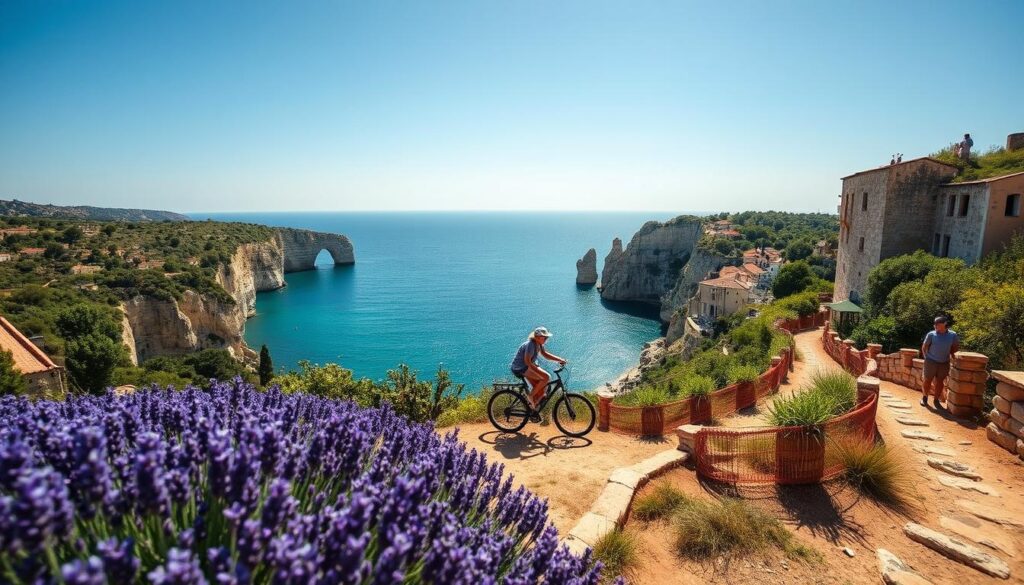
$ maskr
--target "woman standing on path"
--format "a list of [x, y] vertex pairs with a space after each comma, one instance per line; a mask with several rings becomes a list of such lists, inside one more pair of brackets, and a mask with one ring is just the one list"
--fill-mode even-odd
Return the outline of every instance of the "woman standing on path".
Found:
[[924, 358], [921, 406], [927, 406], [927, 399], [930, 393], [934, 391], [934, 404], [936, 408], [941, 408], [940, 397], [944, 382], [949, 372], [950, 357], [959, 350], [959, 342], [957, 334], [949, 329], [946, 316], [939, 316], [934, 319], [934, 329], [925, 336], [921, 349]]

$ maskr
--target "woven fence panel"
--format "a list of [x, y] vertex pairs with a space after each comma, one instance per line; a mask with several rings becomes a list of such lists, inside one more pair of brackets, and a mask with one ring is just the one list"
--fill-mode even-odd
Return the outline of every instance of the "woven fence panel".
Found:
[[813, 430], [797, 427], [774, 427], [743, 430], [708, 428], [697, 434], [694, 451], [697, 470], [704, 478], [735, 484], [801, 484], [814, 483], [834, 478], [843, 473], [842, 449], [857, 446], [870, 447], [874, 442], [877, 396], [870, 392], [859, 392], [857, 407]]

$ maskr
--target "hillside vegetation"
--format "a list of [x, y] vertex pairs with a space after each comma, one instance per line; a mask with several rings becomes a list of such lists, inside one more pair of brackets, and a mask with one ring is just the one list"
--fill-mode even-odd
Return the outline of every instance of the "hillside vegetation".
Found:
[[957, 166], [960, 170], [952, 182], [956, 183], [990, 178], [1024, 171], [1024, 149], [1009, 151], [1002, 147], [992, 147], [982, 153], [971, 155], [969, 164], [964, 164], [955, 153], [955, 146], [951, 145], [931, 155], [932, 157], [947, 163]]
[[106, 221], [188, 221], [188, 216], [168, 211], [124, 208], [108, 208], [88, 206], [62, 206], [21, 201], [15, 200], [0, 200], [0, 215], [9, 216], [42, 217], [66, 219]]

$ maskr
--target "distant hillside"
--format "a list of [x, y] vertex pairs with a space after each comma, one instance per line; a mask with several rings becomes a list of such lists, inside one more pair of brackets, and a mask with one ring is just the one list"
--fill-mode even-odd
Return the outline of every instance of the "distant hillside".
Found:
[[105, 208], [86, 206], [61, 206], [46, 204], [40, 204], [14, 200], [0, 200], [0, 215], [7, 216], [16, 216], [39, 217], [104, 221], [186, 221], [190, 219], [184, 215], [167, 211], [138, 209]]

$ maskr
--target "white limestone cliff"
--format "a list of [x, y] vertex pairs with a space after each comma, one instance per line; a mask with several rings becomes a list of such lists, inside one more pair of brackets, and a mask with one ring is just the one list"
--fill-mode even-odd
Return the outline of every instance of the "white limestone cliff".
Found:
[[624, 251], [621, 246], [621, 240], [615, 238], [611, 251], [606, 258], [602, 274], [602, 298], [607, 300], [640, 302], [661, 307], [661, 298], [671, 291], [678, 279], [680, 272], [687, 263], [694, 251], [702, 233], [702, 219], [690, 216], [681, 216], [663, 223], [654, 221], [646, 222], [630, 241]]

